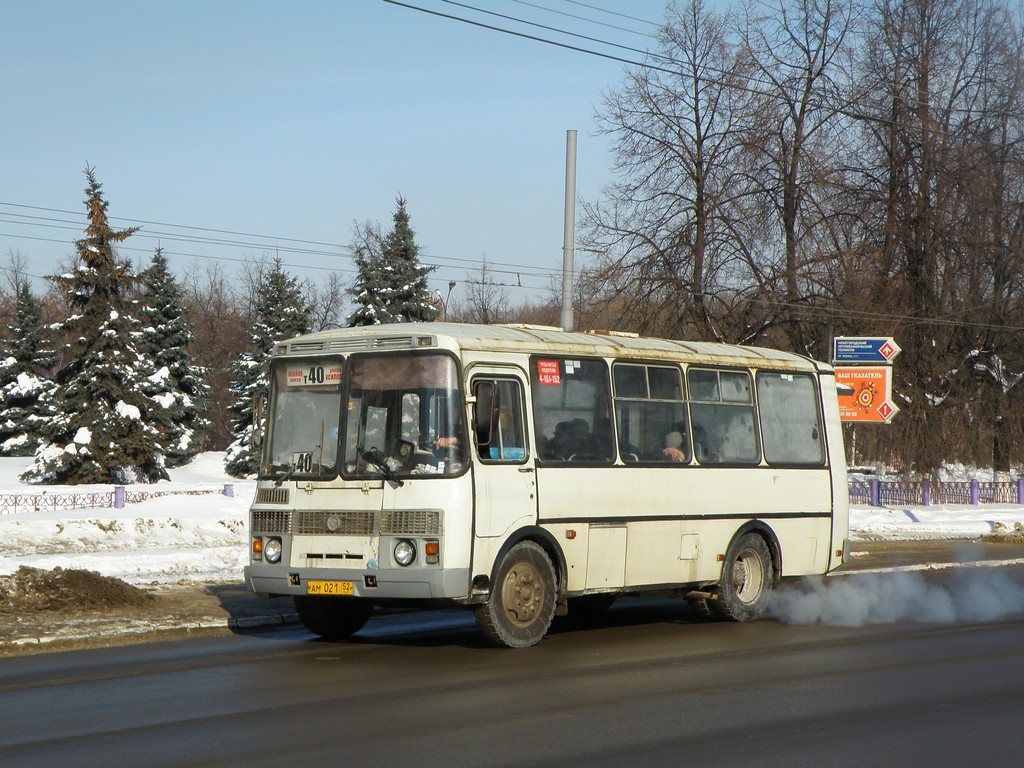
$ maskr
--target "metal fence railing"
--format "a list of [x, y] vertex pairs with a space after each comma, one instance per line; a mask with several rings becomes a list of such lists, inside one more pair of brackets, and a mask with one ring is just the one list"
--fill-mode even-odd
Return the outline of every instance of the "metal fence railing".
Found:
[[874, 478], [866, 480], [850, 480], [849, 485], [850, 503], [874, 506], [927, 506], [935, 504], [953, 504], [974, 505], [994, 503], [1009, 504], [1024, 504], [1024, 479], [1004, 482], [992, 482], [975, 480], [938, 482], [928, 481], [882, 480]]
[[75, 509], [122, 509], [126, 503], [137, 503], [158, 497], [180, 495], [205, 495], [218, 494], [230, 497], [234, 495], [232, 484], [226, 484], [220, 489], [197, 489], [154, 491], [127, 489], [123, 486], [116, 486], [112, 489], [99, 491], [63, 492], [51, 493], [45, 490], [37, 493], [0, 493], [0, 514], [59, 511]]

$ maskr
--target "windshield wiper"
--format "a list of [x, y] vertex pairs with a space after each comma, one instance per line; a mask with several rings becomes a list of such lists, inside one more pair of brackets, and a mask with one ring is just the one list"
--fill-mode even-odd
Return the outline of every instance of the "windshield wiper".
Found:
[[381, 451], [375, 447], [368, 450], [357, 444], [356, 447], [358, 454], [371, 464], [379, 469], [382, 475], [390, 482], [400, 487], [405, 484], [387, 464], [387, 459]]
[[298, 467], [297, 463], [293, 462], [288, 467], [288, 469], [279, 477], [275, 479], [275, 486], [279, 487], [293, 475]]
[[[293, 454], [293, 459], [287, 466], [286, 471], [281, 475], [275, 479], [275, 485], [279, 487], [286, 481], [290, 479], [301, 467], [310, 467], [312, 452], [299, 452]], [[317, 466], [318, 473], [322, 472], [322, 463], [318, 463]], [[311, 457], [309, 462], [304, 461], [304, 457]], [[318, 446], [320, 451], [322, 457], [322, 447]], [[305, 471], [308, 475], [309, 470]]]

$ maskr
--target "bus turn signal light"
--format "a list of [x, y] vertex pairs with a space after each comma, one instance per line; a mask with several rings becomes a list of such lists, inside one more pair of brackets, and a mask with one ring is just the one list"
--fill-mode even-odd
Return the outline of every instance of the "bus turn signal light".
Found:
[[439, 561], [439, 542], [436, 540], [429, 540], [424, 543], [424, 548], [425, 562], [428, 564], [437, 564]]

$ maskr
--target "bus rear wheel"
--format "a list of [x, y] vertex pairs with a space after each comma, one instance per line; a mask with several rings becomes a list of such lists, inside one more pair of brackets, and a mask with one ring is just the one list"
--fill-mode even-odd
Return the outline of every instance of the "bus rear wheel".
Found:
[[303, 596], [296, 595], [293, 600], [300, 620], [307, 630], [328, 640], [337, 641], [345, 640], [364, 626], [370, 617], [373, 607], [372, 601], [358, 598], [338, 597]]
[[477, 623], [488, 642], [498, 647], [517, 648], [528, 647], [539, 643], [549, 629], [556, 608], [556, 577], [554, 567], [541, 546], [529, 541], [523, 541], [512, 547], [502, 560], [497, 572], [489, 600], [475, 609]]
[[718, 599], [708, 601], [708, 606], [714, 614], [720, 618], [736, 621], [746, 621], [755, 619], [763, 615], [767, 608], [768, 597], [773, 583], [773, 574], [771, 557], [764, 539], [755, 533], [747, 533], [733, 542], [728, 551], [723, 566]]

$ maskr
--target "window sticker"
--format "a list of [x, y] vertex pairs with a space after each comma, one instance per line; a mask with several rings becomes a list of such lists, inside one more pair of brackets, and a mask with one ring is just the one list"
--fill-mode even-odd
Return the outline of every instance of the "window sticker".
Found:
[[[537, 371], [538, 383], [546, 385], [561, 385], [561, 380], [558, 360], [537, 360]], [[569, 372], [567, 362], [567, 373]]]
[[304, 386], [335, 385], [341, 383], [341, 366], [327, 366], [314, 364], [307, 366], [290, 366], [287, 370], [287, 382], [289, 387]]

